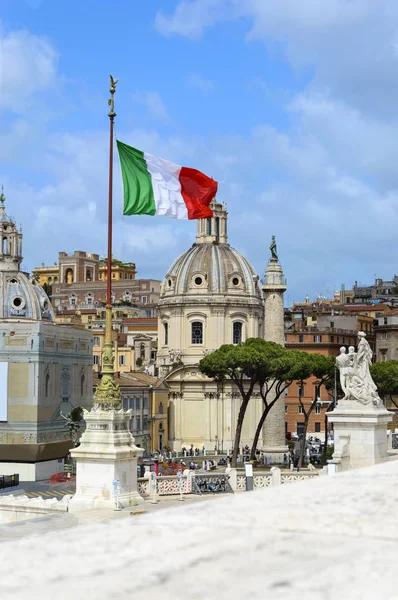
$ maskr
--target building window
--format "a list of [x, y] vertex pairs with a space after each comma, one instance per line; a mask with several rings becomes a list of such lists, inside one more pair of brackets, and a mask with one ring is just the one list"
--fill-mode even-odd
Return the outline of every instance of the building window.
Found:
[[68, 402], [70, 397], [70, 374], [69, 369], [65, 367], [65, 368], [62, 369], [61, 379], [62, 401], [64, 402]]
[[140, 345], [140, 357], [142, 361], [145, 360], [145, 345], [146, 344], [142, 343]]
[[136, 398], [136, 410], [140, 410], [141, 406], [141, 402], [140, 398]]
[[322, 342], [322, 336], [320, 335], [314, 335], [314, 341], [315, 343], [319, 343]]
[[315, 432], [317, 433], [321, 432], [321, 423], [319, 422], [315, 422]]
[[384, 325], [387, 325], [387, 317], [384, 317]]
[[300, 405], [298, 408], [299, 415], [300, 414], [304, 414], [304, 411], [302, 406]]
[[126, 364], [126, 356], [124, 355], [119, 355], [119, 366], [125, 366]]
[[147, 298], [148, 297], [144, 296], [142, 298], [142, 303], [145, 304], [147, 303]]
[[304, 385], [299, 385], [298, 388], [298, 395], [300, 398], [304, 396]]
[[139, 431], [141, 430], [141, 418], [142, 417], [138, 416], [136, 418], [136, 430]]
[[331, 343], [334, 343], [334, 336], [332, 335], [331, 337], [330, 335], [330, 339]]
[[160, 402], [158, 406], [158, 412], [159, 414], [163, 414], [164, 408], [164, 406], [162, 402]]
[[296, 428], [297, 426], [296, 432], [297, 430], [297, 434], [299, 437], [300, 439], [304, 434], [304, 423], [297, 423]]
[[233, 344], [238, 344], [243, 341], [242, 340], [242, 323], [240, 322], [234, 322], [233, 325]]
[[168, 323], [163, 323], [164, 337], [164, 345], [168, 346]]
[[220, 221], [219, 217], [216, 217], [215, 222], [215, 231], [216, 241], [219, 241], [220, 227]]
[[321, 406], [317, 404], [316, 403], [315, 410], [315, 414], [321, 414]]
[[100, 344], [100, 340], [99, 336], [94, 336], [93, 341], [93, 345], [95, 346], [99, 346]]
[[145, 397], [143, 399], [143, 408], [144, 410], [148, 410], [148, 399], [149, 398]]
[[334, 321], [330, 321], [330, 327], [333, 328], [334, 328]]
[[201, 322], [193, 322], [191, 326], [191, 343], [194, 344], [203, 344], [203, 323]]
[[206, 221], [206, 235], [209, 236], [211, 235], [211, 218], [207, 218]]
[[49, 394], [49, 387], [50, 377], [49, 373], [47, 373], [45, 379], [45, 397], [47, 398]]
[[135, 406], [135, 402], [134, 398], [130, 398], [129, 403], [129, 408], [132, 410], [134, 410]]
[[143, 418], [143, 429], [144, 431], [148, 430], [148, 419], [145, 415]]
[[381, 335], [381, 339], [387, 339], [387, 334], [386, 332], [382, 332]]
[[304, 340], [304, 336], [301, 334], [299, 334], [298, 339], [298, 340], [301, 344]]
[[95, 365], [99, 365], [99, 357], [98, 355], [94, 355], [93, 358], [93, 364]]
[[288, 412], [288, 407], [289, 406], [285, 405], [285, 414], [289, 413]]

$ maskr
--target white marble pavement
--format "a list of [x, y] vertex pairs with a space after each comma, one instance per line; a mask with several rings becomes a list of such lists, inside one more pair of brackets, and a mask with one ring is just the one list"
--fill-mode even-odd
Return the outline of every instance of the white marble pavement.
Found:
[[177, 508], [131, 517], [106, 524], [73, 527], [69, 530], [4, 542], [0, 573], [2, 584], [2, 600], [41, 600], [55, 594], [58, 600], [92, 598], [96, 599], [141, 600], [160, 597], [164, 600], [207, 599], [228, 600], [238, 598], [285, 600], [301, 598], [319, 600], [391, 599], [398, 598], [396, 559], [398, 550], [398, 460], [327, 477], [236, 495], [196, 504], [181, 503]]

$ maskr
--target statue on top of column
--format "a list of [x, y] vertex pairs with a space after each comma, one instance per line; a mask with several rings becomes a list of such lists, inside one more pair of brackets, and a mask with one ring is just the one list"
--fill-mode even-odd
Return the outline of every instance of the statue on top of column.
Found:
[[272, 237], [271, 243], [269, 248], [271, 252], [271, 260], [278, 260], [277, 249], [276, 240], [274, 234]]

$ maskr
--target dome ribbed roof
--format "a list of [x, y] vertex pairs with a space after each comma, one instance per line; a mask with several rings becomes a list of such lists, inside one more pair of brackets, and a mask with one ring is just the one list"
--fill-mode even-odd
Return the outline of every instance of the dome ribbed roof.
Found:
[[0, 272], [0, 294], [2, 302], [0, 308], [0, 319], [14, 318], [53, 321], [54, 315], [51, 304], [46, 294], [40, 285], [29, 280], [27, 276], [21, 272], [9, 273], [11, 272]]
[[161, 298], [182, 295], [222, 294], [257, 297], [260, 301], [262, 297], [258, 279], [259, 279], [249, 261], [236, 250], [225, 243], [216, 244], [212, 243], [198, 243], [176, 259], [167, 273], [162, 287]]

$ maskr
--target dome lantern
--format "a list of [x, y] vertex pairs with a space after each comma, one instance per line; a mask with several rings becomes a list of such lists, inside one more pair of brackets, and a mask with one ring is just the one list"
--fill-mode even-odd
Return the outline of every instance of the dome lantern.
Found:
[[213, 217], [198, 220], [197, 225], [196, 243], [228, 243], [227, 228], [227, 219], [228, 213], [224, 204], [218, 203], [214, 199], [210, 205], [213, 211]]

